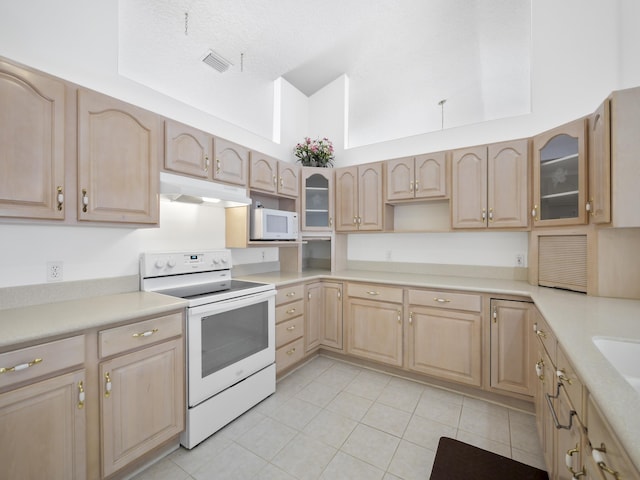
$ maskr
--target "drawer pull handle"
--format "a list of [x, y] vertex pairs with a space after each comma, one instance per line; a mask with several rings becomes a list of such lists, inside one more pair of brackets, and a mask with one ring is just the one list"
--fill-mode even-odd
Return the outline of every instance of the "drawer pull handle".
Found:
[[544, 363], [543, 359], [540, 359], [537, 363], [536, 361], [535, 369], [537, 377], [541, 380], [545, 380], [544, 379], [543, 371]]
[[536, 330], [535, 332], [538, 337], [545, 339], [547, 337], [546, 333], [542, 330]]
[[369, 295], [374, 296], [378, 296], [379, 294], [379, 292], [377, 291], [367, 291], [366, 293]]
[[295, 328], [295, 324], [294, 326], [290, 326], [285, 329], [288, 331], [293, 331]]
[[294, 291], [290, 292], [289, 292], [285, 295], [288, 297], [294, 297], [296, 294], [296, 292]]
[[154, 328], [154, 329], [140, 333], [136, 333], [132, 334], [132, 337], [137, 338], [147, 337], [153, 335], [153, 334], [158, 332], [158, 328]]
[[295, 353], [296, 349], [295, 347], [287, 351], [286, 352], [287, 355], [293, 355], [291, 354]]
[[578, 414], [575, 410], [569, 410], [569, 425], [564, 425], [560, 424], [559, 420], [552, 403], [552, 399], [557, 399], [559, 395], [560, 388], [562, 384], [558, 382], [555, 396], [551, 395], [548, 393], [545, 394], [547, 404], [551, 414], [555, 428], [558, 429], [562, 429], [571, 430], [572, 424], [573, 416]]
[[569, 385], [572, 385], [572, 380], [566, 376], [566, 373], [564, 369], [560, 369], [556, 371], [556, 375], [560, 382], [565, 382]]
[[579, 453], [578, 444], [576, 447], [572, 449], [568, 450], [565, 456], [565, 463], [568, 470], [572, 475], [572, 480], [575, 480], [582, 476], [586, 475], [586, 471], [585, 471], [584, 467], [579, 471], [573, 471], [573, 463], [572, 458], [574, 453]]
[[104, 395], [105, 397], [109, 397], [111, 393], [112, 388], [112, 384], [109, 372], [106, 372], [104, 376], [105, 378], [105, 391]]
[[292, 308], [286, 311], [287, 314], [292, 314], [296, 312], [296, 308]]
[[78, 401], [77, 408], [81, 410], [84, 406], [85, 398], [85, 393], [83, 385], [83, 381], [79, 381], [78, 384]]
[[35, 359], [27, 363], [25, 363], [6, 368], [4, 367], [0, 368], [0, 374], [11, 372], [15, 372], [23, 370], [31, 367], [35, 365], [39, 364], [44, 360], [41, 358], [35, 358]]
[[435, 297], [432, 299], [436, 302], [441, 303], [450, 303], [451, 301], [451, 300], [443, 298]]
[[64, 201], [64, 195], [62, 186], [57, 186], [56, 192], [56, 196], [57, 210], [60, 211], [62, 210]]
[[600, 448], [594, 448], [592, 451], [592, 455], [594, 460], [600, 469], [605, 472], [611, 475], [616, 479], [620, 479], [620, 473], [607, 466], [605, 459], [606, 447], [602, 443]]

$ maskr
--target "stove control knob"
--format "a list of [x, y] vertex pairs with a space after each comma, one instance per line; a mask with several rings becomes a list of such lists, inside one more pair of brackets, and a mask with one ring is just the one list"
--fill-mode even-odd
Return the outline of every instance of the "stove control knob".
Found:
[[226, 257], [222, 257], [222, 263], [226, 264], [227, 262], [228, 264], [228, 259]]
[[165, 261], [162, 259], [157, 259], [155, 263], [155, 267], [159, 268], [163, 268], [165, 265]]
[[213, 258], [213, 262], [216, 266], [217, 265], [220, 263], [220, 258], [216, 257]]
[[167, 262], [167, 266], [170, 268], [172, 268], [176, 266], [176, 261], [173, 259], [169, 259]]

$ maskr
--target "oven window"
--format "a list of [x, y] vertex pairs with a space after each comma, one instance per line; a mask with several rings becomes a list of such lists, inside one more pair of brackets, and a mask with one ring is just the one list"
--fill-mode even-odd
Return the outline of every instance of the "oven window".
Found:
[[203, 317], [201, 323], [202, 343], [201, 347], [202, 355], [202, 379], [222, 369], [256, 353], [268, 347], [268, 301], [208, 316]]

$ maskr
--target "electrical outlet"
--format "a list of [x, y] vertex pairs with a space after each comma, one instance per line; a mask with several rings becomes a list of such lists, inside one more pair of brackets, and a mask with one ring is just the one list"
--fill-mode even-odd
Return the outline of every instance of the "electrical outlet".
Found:
[[263, 250], [262, 249], [261, 254], [262, 260], [260, 261], [265, 262], [265, 251]]
[[524, 267], [525, 265], [525, 258], [524, 254], [517, 254], [516, 257], [516, 266], [520, 267]]
[[58, 282], [63, 280], [63, 261], [51, 261], [46, 263], [46, 278], [47, 282]]

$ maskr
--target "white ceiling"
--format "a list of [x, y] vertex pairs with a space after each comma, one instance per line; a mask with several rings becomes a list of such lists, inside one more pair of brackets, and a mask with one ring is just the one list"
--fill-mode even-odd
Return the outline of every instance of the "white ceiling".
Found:
[[[352, 119], [370, 123], [375, 103], [395, 105], [396, 110], [407, 104], [409, 116], [421, 115], [419, 111], [411, 112], [411, 108], [434, 110], [431, 127], [440, 128], [439, 100], [460, 94], [476, 105], [469, 109], [480, 110], [481, 119], [529, 112], [530, 0], [177, 0], [120, 0], [120, 73], [204, 109], [215, 100], [203, 101], [199, 96], [212, 88], [231, 94], [221, 83], [226, 82], [246, 91], [259, 91], [281, 76], [306, 95], [311, 95], [341, 75], [346, 74], [350, 78]], [[229, 71], [221, 74], [213, 70], [205, 72], [200, 61], [209, 48], [214, 50], [233, 63]]]

